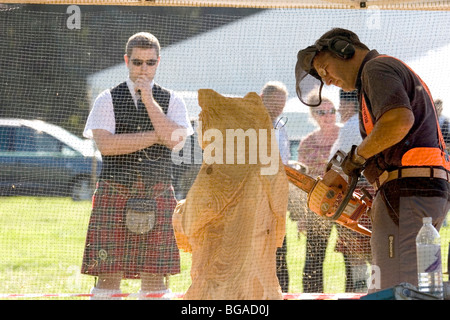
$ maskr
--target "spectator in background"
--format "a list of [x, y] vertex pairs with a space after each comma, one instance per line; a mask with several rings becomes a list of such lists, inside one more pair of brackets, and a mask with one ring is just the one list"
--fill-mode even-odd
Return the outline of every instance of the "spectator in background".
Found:
[[[344, 257], [346, 272], [346, 279], [345, 284], [346, 292], [367, 292], [367, 279], [369, 275], [368, 267], [367, 263], [371, 262], [370, 247], [370, 237], [361, 235], [338, 224], [336, 226], [339, 235], [336, 246], [336, 251], [341, 252]], [[352, 145], [359, 145], [362, 141], [361, 135], [354, 133], [359, 131], [359, 107], [357, 91], [346, 92], [340, 89], [339, 94], [340, 99], [339, 112], [341, 115], [342, 126], [337, 139], [332, 148], [330, 154], [330, 159], [340, 150], [346, 153], [351, 150]], [[369, 193], [373, 194], [373, 188], [362, 176], [357, 188], [364, 187]], [[371, 224], [368, 216], [364, 214], [358, 222], [369, 229]]]
[[[99, 278], [91, 293], [94, 299], [107, 299], [116, 294], [120, 294], [121, 279], [142, 279], [140, 292], [144, 298], [150, 294], [161, 295], [170, 292], [166, 281], [169, 275], [180, 273], [179, 252], [174, 235], [172, 224], [172, 214], [177, 203], [172, 184], [172, 172], [171, 149], [181, 148], [186, 137], [193, 133], [184, 101], [172, 92], [160, 86], [153, 81], [160, 61], [160, 47], [158, 39], [149, 33], [137, 33], [128, 40], [124, 60], [129, 72], [128, 79], [110, 90], [103, 91], [96, 100], [87, 121], [83, 136], [93, 139], [101, 152], [103, 160], [102, 170], [93, 199], [93, 207], [88, 228], [81, 272]], [[180, 134], [177, 141], [171, 136], [175, 131]]]
[[340, 103], [338, 110], [340, 114], [340, 120], [342, 124], [341, 128], [339, 132], [338, 137], [330, 151], [330, 158], [335, 155], [338, 150], [340, 150], [346, 153], [350, 151], [352, 145], [358, 145], [362, 140], [361, 136], [354, 133], [359, 131], [359, 122], [358, 115], [359, 107], [357, 93], [356, 91], [346, 92], [340, 89], [339, 93]]
[[439, 123], [446, 146], [447, 151], [450, 150], [450, 120], [448, 116], [442, 114], [443, 108], [443, 101], [440, 99], [436, 99], [434, 102], [435, 106], [439, 119]]
[[[434, 102], [439, 119], [439, 123], [446, 146], [447, 153], [448, 152], [450, 152], [450, 118], [447, 116], [442, 114], [443, 108], [443, 101], [440, 99], [436, 99]], [[445, 219], [443, 225], [443, 226], [447, 226], [447, 219]]]
[[[264, 104], [267, 109], [274, 126], [281, 157], [283, 164], [287, 165], [289, 160], [290, 155], [289, 142], [284, 120], [280, 117], [286, 104], [288, 93], [285, 85], [281, 82], [276, 81], [272, 81], [265, 84], [261, 91], [260, 95]], [[287, 293], [289, 289], [289, 275], [286, 258], [287, 256], [287, 251], [286, 236], [283, 242], [283, 246], [277, 249], [277, 276], [283, 293]]]
[[285, 126], [285, 122], [281, 115], [286, 104], [288, 93], [285, 85], [282, 82], [272, 81], [265, 84], [261, 91], [260, 95], [264, 104], [268, 111], [274, 127], [276, 131], [277, 141], [279, 145], [280, 153], [283, 163], [287, 165], [290, 155], [289, 142], [287, 132]]
[[[308, 167], [308, 174], [314, 178], [324, 175], [329, 159], [330, 150], [337, 138], [340, 128], [336, 122], [336, 109], [332, 101], [324, 97], [321, 104], [316, 107], [310, 108], [312, 118], [317, 122], [319, 128], [306, 136], [299, 144], [298, 153], [298, 161]], [[323, 264], [325, 257], [326, 250], [332, 226], [331, 222], [320, 217], [315, 213], [308, 210], [306, 221], [306, 237], [307, 235], [305, 264], [303, 274], [303, 291], [312, 293], [323, 292]]]

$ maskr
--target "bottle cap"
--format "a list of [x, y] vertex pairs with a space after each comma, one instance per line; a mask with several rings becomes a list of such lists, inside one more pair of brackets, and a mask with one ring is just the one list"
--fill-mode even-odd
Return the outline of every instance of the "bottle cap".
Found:
[[423, 219], [423, 223], [430, 223], [431, 225], [432, 221], [432, 217], [424, 217]]

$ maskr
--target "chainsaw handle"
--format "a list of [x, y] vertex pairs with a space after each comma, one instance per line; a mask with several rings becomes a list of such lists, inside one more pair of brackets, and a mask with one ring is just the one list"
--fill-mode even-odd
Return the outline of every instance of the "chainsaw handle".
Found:
[[337, 167], [341, 168], [341, 166], [346, 156], [346, 153], [341, 150], [338, 150], [330, 160], [327, 165], [326, 170], [327, 171], [329, 171], [332, 167], [334, 165]]
[[[350, 179], [346, 194], [333, 216], [329, 218], [336, 221], [344, 211], [352, 196], [358, 182], [360, 176], [359, 174], [350, 177]], [[347, 155], [344, 151], [338, 150], [330, 160], [325, 171], [329, 171], [334, 165], [341, 168], [342, 164], [344, 160]]]
[[353, 195], [353, 193], [355, 189], [359, 179], [359, 175], [355, 175], [350, 177], [350, 182], [348, 186], [346, 194], [336, 211], [333, 216], [330, 217], [330, 219], [335, 220], [337, 220], [341, 215], [344, 211], [346, 207]]

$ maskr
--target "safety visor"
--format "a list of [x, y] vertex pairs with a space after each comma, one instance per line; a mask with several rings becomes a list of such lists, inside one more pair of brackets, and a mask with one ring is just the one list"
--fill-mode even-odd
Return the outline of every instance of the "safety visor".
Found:
[[324, 84], [321, 78], [312, 65], [314, 58], [319, 51], [316, 45], [310, 46], [305, 49], [299, 51], [297, 57], [297, 61], [295, 69], [296, 83], [296, 93], [301, 102], [306, 105], [312, 107], [316, 107], [320, 105], [322, 101], [321, 96], [322, 88]]

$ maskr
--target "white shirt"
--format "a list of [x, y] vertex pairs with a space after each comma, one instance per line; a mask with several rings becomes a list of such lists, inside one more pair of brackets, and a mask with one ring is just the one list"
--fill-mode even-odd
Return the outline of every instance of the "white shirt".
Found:
[[[110, 88], [99, 94], [95, 101], [92, 109], [88, 117], [83, 134], [84, 137], [91, 139], [93, 138], [92, 129], [103, 129], [108, 131], [113, 134], [115, 134], [116, 124], [112, 99]], [[190, 121], [185, 103], [183, 99], [175, 94], [171, 89], [170, 91], [170, 99], [167, 113], [167, 117], [179, 125], [187, 129], [187, 136], [192, 135], [194, 132]], [[126, 82], [137, 108], [137, 96], [134, 89], [134, 84], [129, 77]], [[154, 80], [153, 80], [151, 85], [153, 89]]]
[[339, 132], [338, 137], [331, 149], [330, 154], [330, 160], [334, 156], [337, 151], [340, 150], [347, 153], [351, 150], [352, 145], [358, 145], [362, 142], [362, 138], [360, 133], [359, 124], [358, 114], [354, 114], [349, 120], [347, 120], [341, 128]]
[[274, 121], [273, 125], [275, 129], [275, 132], [279, 148], [280, 154], [283, 164], [288, 164], [288, 163], [290, 156], [290, 151], [288, 135], [286, 130], [285, 123], [282, 118], [278, 118]]

